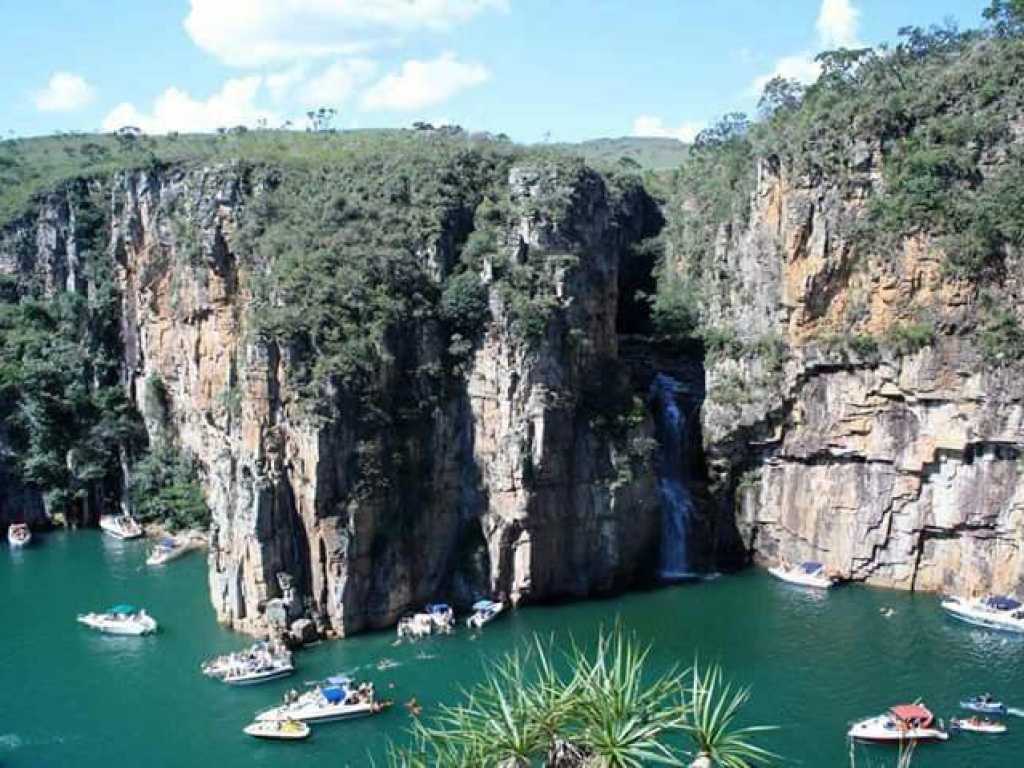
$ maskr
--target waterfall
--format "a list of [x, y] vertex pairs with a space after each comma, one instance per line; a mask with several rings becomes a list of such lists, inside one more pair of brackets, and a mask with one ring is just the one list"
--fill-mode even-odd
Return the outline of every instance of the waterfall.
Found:
[[684, 453], [688, 437], [686, 414], [679, 408], [678, 395], [682, 388], [680, 382], [660, 372], [654, 378], [650, 391], [656, 423], [656, 433], [660, 447], [657, 479], [662, 509], [662, 533], [659, 566], [659, 577], [664, 580], [676, 580], [694, 577], [688, 557], [688, 548], [695, 510], [693, 499], [687, 485], [687, 470]]

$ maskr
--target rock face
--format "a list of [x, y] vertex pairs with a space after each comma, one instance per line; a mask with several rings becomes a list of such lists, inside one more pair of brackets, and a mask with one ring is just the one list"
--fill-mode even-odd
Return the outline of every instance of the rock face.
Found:
[[[638, 419], [625, 435], [602, 428], [588, 413], [581, 393], [608, 377], [626, 377], [617, 355], [616, 316], [619, 263], [631, 242], [650, 235], [649, 200], [637, 194], [614, 197], [598, 174], [584, 170], [569, 174], [542, 166], [513, 168], [507, 180], [513, 215], [501, 242], [508, 259], [539, 259], [550, 266], [553, 310], [539, 340], [517, 336], [505, 295], [490, 289], [491, 319], [462, 379], [415, 428], [389, 433], [367, 431], [358, 403], [340, 398], [326, 417], [303, 406], [291, 377], [294, 351], [251, 334], [250, 294], [255, 266], [237, 253], [238, 230], [250, 204], [274, 181], [272, 173], [230, 166], [122, 173], [109, 183], [110, 243], [122, 305], [124, 383], [142, 414], [151, 440], [170, 440], [197, 460], [213, 517], [209, 553], [210, 593], [219, 619], [238, 629], [255, 633], [310, 617], [319, 631], [343, 634], [391, 624], [404, 612], [435, 598], [466, 600], [486, 594], [506, 595], [513, 601], [588, 595], [625, 587], [651, 575], [660, 538], [660, 509], [651, 467], [628, 448], [654, 435], [649, 417]], [[41, 203], [37, 214], [6, 228], [0, 248], [0, 271], [43, 282], [46, 290], [89, 290], [77, 267], [71, 198], [56, 192]], [[390, 340], [389, 357], [420, 366], [438, 363], [448, 339], [428, 320], [411, 336]], [[426, 268], [438, 278], [458, 259], [452, 251], [465, 210], [442, 214], [436, 239], [423, 249]], [[382, 392], [396, 392], [405, 384], [395, 371], [380, 370]], [[546, 214], [536, 202], [556, 192], [567, 204]], [[367, 484], [367, 466], [380, 474]]]
[[[720, 230], [714, 259], [720, 268], [706, 278], [710, 322], [731, 327], [748, 348], [769, 339], [789, 354], [746, 354], [709, 360], [703, 426], [713, 494], [721, 515], [734, 511], [751, 554], [760, 561], [818, 559], [846, 578], [899, 588], [967, 592], [978, 590], [1012, 591], [1024, 586], [1024, 512], [1021, 480], [1023, 439], [1021, 377], [1010, 368], [983, 364], [975, 344], [964, 334], [974, 312], [975, 290], [942, 274], [940, 245], [922, 234], [903, 240], [892, 253], [870, 255], [849, 234], [868, 190], [881, 181], [879, 152], [865, 147], [859, 167], [844, 184], [796, 176], [768, 161], [761, 162], [748, 220]], [[935, 331], [933, 342], [917, 350], [892, 341], [901, 329], [923, 320]], [[1013, 276], [999, 290], [1011, 307], [1019, 288]], [[1007, 274], [1020, 275], [1018, 259], [1011, 254]], [[880, 343], [859, 346], [856, 340], [870, 337]]]

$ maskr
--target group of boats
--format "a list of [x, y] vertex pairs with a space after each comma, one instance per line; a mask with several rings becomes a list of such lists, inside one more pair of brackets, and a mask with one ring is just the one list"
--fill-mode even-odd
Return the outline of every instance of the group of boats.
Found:
[[[397, 634], [399, 639], [416, 639], [436, 634], [449, 634], [454, 631], [456, 622], [454, 610], [448, 604], [435, 603], [426, 605], [423, 611], [403, 617], [397, 625]], [[471, 629], [479, 629], [497, 618], [505, 609], [504, 603], [490, 600], [480, 600], [473, 604], [472, 613], [466, 620], [467, 627]]]
[[923, 703], [901, 704], [890, 707], [885, 713], [853, 723], [847, 735], [851, 738], [860, 741], [884, 743], [898, 742], [903, 743], [921, 741], [946, 741], [954, 731], [990, 734], [1002, 734], [1007, 732], [1007, 725], [987, 716], [1012, 714], [1024, 717], [1024, 710], [1010, 708], [987, 693], [960, 701], [960, 708], [976, 713], [968, 717], [950, 718], [948, 730], [940, 720], [937, 724], [932, 712]]

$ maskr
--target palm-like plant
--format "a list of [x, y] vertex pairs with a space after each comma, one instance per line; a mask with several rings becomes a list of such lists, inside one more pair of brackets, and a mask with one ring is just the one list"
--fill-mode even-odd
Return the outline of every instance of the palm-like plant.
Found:
[[669, 732], [682, 730], [686, 721], [686, 713], [678, 695], [682, 674], [673, 669], [653, 679], [644, 674], [650, 648], [639, 644], [617, 629], [609, 635], [601, 634], [593, 658], [575, 647], [571, 658], [577, 687], [573, 734], [576, 742], [587, 745], [591, 754], [588, 764], [600, 768], [633, 768], [653, 764], [682, 765], [662, 740]]
[[751, 768], [755, 764], [770, 763], [777, 756], [754, 743], [758, 735], [776, 728], [772, 726], [755, 726], [737, 727], [735, 722], [739, 713], [750, 697], [750, 688], [736, 688], [724, 682], [721, 667], [714, 665], [703, 671], [696, 665], [691, 671], [691, 684], [684, 694], [689, 717], [684, 727], [696, 747], [696, 756], [690, 768], [711, 768], [716, 765], [725, 768]]
[[466, 692], [464, 704], [442, 707], [429, 725], [418, 721], [412, 728], [412, 747], [390, 750], [389, 763], [392, 768], [523, 768], [545, 763], [549, 768], [640, 768], [651, 764], [684, 765], [664, 741], [672, 733], [686, 732], [696, 741], [700, 753], [724, 768], [749, 768], [751, 761], [765, 761], [772, 755], [754, 744], [752, 738], [766, 727], [735, 728], [734, 719], [750, 693], [721, 685], [721, 671], [714, 667], [705, 674], [695, 669], [689, 686], [686, 673], [673, 670], [654, 676], [647, 671], [650, 649], [616, 628], [610, 633], [601, 632], [595, 652], [587, 652], [574, 644], [564, 666], [569, 673], [561, 674], [552, 660], [550, 645], [537, 640], [526, 651], [511, 653], [492, 667], [483, 681]]

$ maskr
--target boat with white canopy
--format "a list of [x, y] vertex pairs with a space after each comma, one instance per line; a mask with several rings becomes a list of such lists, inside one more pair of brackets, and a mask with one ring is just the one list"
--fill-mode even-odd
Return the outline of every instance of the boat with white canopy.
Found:
[[137, 609], [133, 606], [126, 604], [118, 604], [102, 613], [90, 613], [78, 615], [77, 621], [82, 624], [98, 631], [109, 634], [136, 636], [151, 634], [157, 631], [158, 625], [155, 619], [148, 615], [144, 609]]

